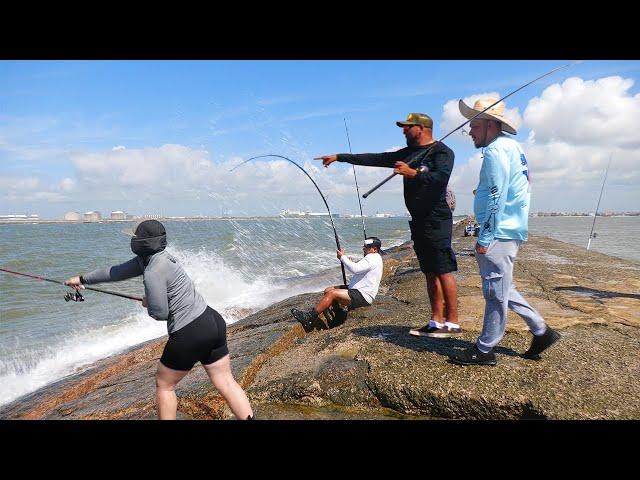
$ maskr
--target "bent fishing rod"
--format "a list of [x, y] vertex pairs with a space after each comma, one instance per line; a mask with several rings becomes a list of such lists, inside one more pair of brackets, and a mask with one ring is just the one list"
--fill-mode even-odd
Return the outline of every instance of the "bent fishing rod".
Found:
[[[543, 78], [550, 75], [559, 70], [567, 67], [575, 63], [580, 63], [580, 61], [576, 61], [556, 68], [540, 76], [515, 90], [495, 102], [463, 123], [453, 130], [448, 133], [436, 142], [433, 143], [431, 147], [427, 148], [423, 154], [413, 159], [407, 163], [408, 166], [412, 166], [419, 160], [425, 157], [431, 149], [436, 143], [441, 142], [446, 138], [485, 112], [512, 95], [526, 87]], [[393, 173], [378, 184], [361, 196], [366, 198], [372, 193], [394, 177], [398, 173]]]
[[[59, 284], [65, 286], [64, 282], [58, 281], [35, 275], [28, 274], [14, 271], [2, 268], [0, 270], [4, 272], [36, 279], [39, 280]], [[142, 298], [105, 290], [84, 286], [85, 289], [129, 299], [142, 302]], [[84, 301], [84, 297], [77, 291], [75, 292], [67, 292], [64, 297], [65, 301], [73, 300], [74, 301]]]
[[[277, 157], [288, 161], [294, 165], [306, 175], [313, 184], [322, 198], [329, 214], [329, 216], [334, 233], [337, 249], [342, 251], [337, 232], [329, 206], [324, 196], [316, 183], [310, 175], [298, 164], [285, 156], [273, 154], [268, 154], [250, 158], [244, 161], [229, 171], [231, 172], [246, 163], [252, 160], [269, 157]], [[347, 285], [344, 263], [340, 262], [344, 285]]]
[[[355, 169], [355, 165], [352, 164], [355, 183], [357, 194], [358, 201], [360, 210], [362, 223], [364, 237], [365, 241], [367, 238], [362, 206], [360, 199], [359, 188]], [[345, 125], [345, 129], [349, 147], [350, 154], [352, 154], [352, 150], [350, 140], [349, 134], [346, 121], [346, 118], [343, 118]]]

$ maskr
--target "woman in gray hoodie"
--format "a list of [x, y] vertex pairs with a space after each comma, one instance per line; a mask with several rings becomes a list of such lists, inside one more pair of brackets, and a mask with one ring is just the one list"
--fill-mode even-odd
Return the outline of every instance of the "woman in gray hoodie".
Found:
[[196, 290], [193, 282], [173, 256], [166, 252], [166, 230], [158, 220], [146, 220], [139, 224], [131, 241], [131, 248], [136, 257], [122, 264], [99, 269], [69, 279], [64, 283], [77, 289], [89, 284], [120, 281], [142, 275], [145, 289], [143, 304], [152, 318], [167, 322], [169, 339], [165, 347], [156, 372], [156, 395], [159, 419], [175, 419], [177, 407], [175, 388], [179, 381], [187, 375], [196, 362], [200, 361], [215, 387], [223, 397], [236, 417], [242, 419], [253, 419], [253, 413], [246, 394], [233, 377], [230, 366], [230, 360], [226, 337], [226, 323], [219, 313], [207, 305], [204, 299]]

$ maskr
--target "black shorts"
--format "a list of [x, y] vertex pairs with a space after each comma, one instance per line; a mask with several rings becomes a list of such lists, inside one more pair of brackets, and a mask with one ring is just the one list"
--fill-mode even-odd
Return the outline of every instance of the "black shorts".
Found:
[[160, 360], [163, 365], [174, 370], [190, 371], [198, 360], [204, 365], [210, 364], [220, 359], [229, 353], [226, 337], [226, 323], [218, 312], [208, 306], [198, 318], [170, 335]]
[[349, 306], [349, 310], [371, 305], [369, 304], [358, 289], [348, 289], [349, 299], [350, 297], [351, 302]]
[[422, 222], [410, 221], [411, 237], [414, 243], [414, 250], [419, 262], [422, 273], [432, 273], [436, 275], [457, 271], [457, 261], [451, 245], [452, 222], [449, 218], [448, 220], [430, 220]]

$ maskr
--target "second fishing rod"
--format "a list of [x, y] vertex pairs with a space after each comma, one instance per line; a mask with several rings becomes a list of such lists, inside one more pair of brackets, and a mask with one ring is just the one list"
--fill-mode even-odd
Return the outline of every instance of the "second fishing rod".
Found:
[[[367, 237], [362, 206], [361, 200], [360, 199], [359, 188], [356, 174], [355, 165], [352, 164], [355, 184], [361, 217], [363, 231], [365, 242]], [[343, 118], [345, 126], [345, 128], [349, 149], [350, 154], [353, 154], [351, 146], [349, 133], [346, 121], [346, 118]]]

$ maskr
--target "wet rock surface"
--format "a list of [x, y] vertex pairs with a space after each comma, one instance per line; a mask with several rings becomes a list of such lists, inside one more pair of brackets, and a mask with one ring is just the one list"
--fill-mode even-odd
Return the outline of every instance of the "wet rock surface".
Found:
[[[555, 419], [639, 419], [640, 411], [640, 265], [547, 238], [534, 237], [520, 249], [515, 268], [515, 286], [563, 337], [536, 362], [521, 356], [532, 340], [525, 323], [511, 311], [506, 335], [495, 351], [499, 362], [495, 367], [459, 366], [448, 362], [453, 351], [471, 346], [481, 331], [484, 301], [473, 251], [475, 237], [464, 238], [458, 225], [454, 242], [459, 268], [457, 274], [460, 322], [465, 334], [452, 340], [409, 336], [408, 329], [425, 324], [430, 317], [424, 278], [409, 244], [391, 249], [384, 255], [385, 271], [378, 297], [372, 306], [351, 311], [347, 321], [336, 328], [306, 333], [290, 315], [290, 308], [308, 308], [321, 298], [321, 292], [300, 295], [281, 301], [228, 327], [228, 338], [234, 376], [247, 392], [259, 419], [398, 419], [415, 418], [490, 419], [550, 418]], [[155, 419], [155, 371], [166, 337], [100, 362], [86, 372], [62, 380], [0, 408], [0, 418], [87, 419]], [[233, 418], [199, 365], [177, 387], [179, 419]], [[324, 272], [329, 285], [335, 282], [335, 272]]]

